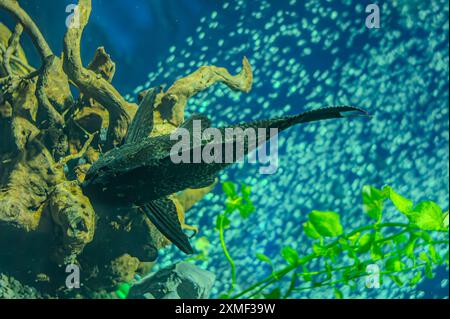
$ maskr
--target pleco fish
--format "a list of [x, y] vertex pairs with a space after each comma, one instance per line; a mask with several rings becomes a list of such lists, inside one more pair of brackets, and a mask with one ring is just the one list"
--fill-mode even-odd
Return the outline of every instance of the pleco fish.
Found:
[[[174, 148], [179, 141], [173, 139], [173, 135], [165, 135], [154, 137], [148, 137], [153, 127], [153, 121], [152, 116], [154, 100], [158, 91], [155, 87], [143, 99], [148, 99], [139, 110], [131, 125], [125, 144], [106, 153], [91, 167], [87, 174], [83, 187], [85, 193], [99, 200], [118, 205], [137, 206], [166, 237], [185, 253], [192, 254], [193, 250], [187, 237], [182, 230], [177, 214], [175, 205], [167, 196], [189, 188], [200, 188], [212, 184], [221, 170], [240, 159], [235, 156], [232, 161], [222, 159], [217, 161], [207, 162], [202, 159], [196, 162], [183, 162], [175, 163], [172, 159]], [[207, 147], [210, 149], [215, 147], [221, 149], [222, 156], [226, 156], [225, 150], [241, 148], [245, 156], [257, 147], [271, 138], [269, 129], [276, 129], [282, 131], [296, 124], [336, 118], [367, 116], [367, 112], [361, 109], [349, 106], [340, 106], [322, 108], [297, 115], [265, 120], [256, 121], [233, 126], [231, 128], [266, 130], [267, 135], [262, 137], [258, 136], [257, 141], [251, 141], [243, 135], [230, 137], [226, 132], [227, 128], [223, 127], [218, 129], [222, 136], [221, 145], [212, 145], [215, 141], [201, 139], [200, 143], [189, 143], [183, 152], [187, 152], [190, 158], [195, 152], [199, 153]], [[200, 121], [203, 130], [210, 127], [210, 121], [202, 115], [193, 115], [180, 127], [191, 134], [191, 141], [197, 138], [193, 132], [194, 121]]]

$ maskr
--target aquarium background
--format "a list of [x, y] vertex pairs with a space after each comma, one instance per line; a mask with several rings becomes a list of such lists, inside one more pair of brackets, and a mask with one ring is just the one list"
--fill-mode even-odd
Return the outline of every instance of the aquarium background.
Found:
[[[144, 88], [162, 84], [168, 87], [177, 79], [190, 73], [200, 66], [210, 64], [226, 67], [231, 71], [239, 72], [242, 56], [247, 56], [254, 70], [254, 87], [250, 94], [234, 93], [222, 86], [216, 86], [190, 100], [188, 111], [206, 113], [216, 125], [297, 113], [326, 105], [350, 104], [367, 109], [373, 116], [370, 121], [360, 120], [324, 122], [296, 127], [282, 133], [279, 139], [279, 169], [274, 175], [260, 175], [255, 164], [237, 165], [222, 174], [221, 179], [247, 183], [253, 187], [252, 199], [257, 209], [249, 219], [236, 218], [226, 234], [230, 252], [236, 261], [238, 291], [270, 273], [270, 267], [255, 259], [256, 252], [265, 253], [277, 263], [284, 263], [278, 251], [288, 244], [304, 255], [312, 248], [301, 227], [311, 209], [332, 210], [341, 213], [343, 225], [353, 229], [369, 221], [362, 210], [360, 190], [365, 183], [378, 187], [389, 184], [400, 193], [416, 201], [431, 199], [447, 210], [449, 198], [449, 45], [449, 5], [447, 0], [421, 1], [417, 0], [362, 1], [288, 0], [217, 1], [207, 0], [93, 0], [93, 15], [83, 37], [82, 54], [86, 64], [98, 46], [104, 46], [118, 66], [113, 84], [131, 100]], [[217, 279], [212, 295], [216, 297], [226, 289], [230, 279], [230, 270], [221, 250], [215, 226], [215, 218], [223, 209], [224, 196], [219, 186], [187, 214], [187, 223], [200, 225], [201, 232], [211, 243], [208, 261], [198, 261], [199, 266], [215, 272]], [[353, 291], [344, 290], [345, 295], [352, 298], [439, 298], [448, 297], [448, 268], [441, 267], [433, 280], [426, 279], [415, 290], [385, 282], [381, 289], [371, 290], [364, 287], [364, 282]], [[60, 52], [65, 28], [66, 6], [74, 1], [47, 0], [43, 1], [21, 1], [22, 6], [35, 20], [55, 52]], [[381, 29], [365, 28], [365, 6], [375, 2], [381, 7]], [[157, 268], [186, 258], [173, 247], [162, 252]], [[333, 298], [333, 289], [315, 289], [293, 296], [301, 298]], [[38, 65], [39, 59], [28, 42], [25, 47], [33, 65]], [[0, 18], [12, 27], [12, 21], [1, 13]]]

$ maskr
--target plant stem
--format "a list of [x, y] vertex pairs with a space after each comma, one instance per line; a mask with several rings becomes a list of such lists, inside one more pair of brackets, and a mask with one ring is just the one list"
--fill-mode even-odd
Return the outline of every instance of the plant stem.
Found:
[[376, 224], [365, 226], [360, 227], [355, 229], [349, 233], [348, 234], [344, 234], [340, 236], [334, 241], [325, 247], [330, 248], [339, 243], [339, 240], [343, 238], [347, 239], [352, 236], [363, 231], [370, 230], [386, 228], [393, 227], [409, 228], [410, 226], [409, 224], [403, 223], [383, 223], [381, 224]]
[[[270, 284], [279, 280], [300, 266], [320, 256], [314, 253], [313, 253], [300, 259], [296, 264], [287, 266], [281, 270], [273, 273], [265, 278], [230, 298], [235, 299], [240, 298], [250, 292], [256, 289], [259, 291], [270, 285]], [[392, 223], [385, 223], [374, 225], [363, 226], [355, 229], [348, 234], [344, 234], [340, 236], [332, 242], [324, 247], [327, 248], [331, 248], [336, 245], [339, 244], [339, 240], [343, 238], [347, 239], [352, 236], [363, 231], [393, 227], [404, 228], [400, 233], [406, 232], [410, 228], [410, 224], [404, 223]], [[300, 274], [296, 274], [297, 277]], [[257, 289], [262, 287], [262, 289]]]
[[231, 299], [236, 299], [241, 297], [251, 291], [257, 288], [271, 280], [275, 279], [275, 281], [277, 281], [301, 265], [306, 263], [312, 260], [317, 257], [319, 256], [314, 253], [299, 259], [297, 263], [293, 265], [290, 265], [281, 270], [277, 272], [272, 273], [272, 274], [237, 294], [231, 297]]
[[232, 279], [229, 291], [228, 290], [228, 294], [229, 296], [233, 292], [236, 280], [236, 269], [234, 261], [228, 251], [226, 245], [224, 237], [224, 230], [223, 223], [225, 215], [220, 219], [219, 230], [221, 247], [231, 267], [231, 275]]
[[[324, 282], [318, 285], [313, 285], [306, 287], [296, 288], [292, 290], [296, 292], [308, 290], [316, 288], [321, 287], [333, 286], [339, 284], [344, 283], [347, 281], [345, 279], [341, 279], [336, 281], [330, 282]], [[408, 268], [397, 271], [390, 272], [388, 271], [380, 272], [380, 274], [385, 275], [391, 275], [404, 272], [418, 269], [423, 267], [427, 264], [420, 264], [413, 267]], [[350, 279], [355, 279], [363, 277], [367, 275], [367, 274], [368, 273], [364, 272], [358, 275]]]
[[283, 299], [287, 299], [294, 289], [297, 281], [297, 274], [294, 272], [292, 275], [289, 287], [285, 294], [284, 293]]
[[277, 281], [274, 277], [273, 279], [269, 281], [263, 285], [261, 286], [255, 291], [250, 295], [247, 297], [250, 299], [256, 296], [262, 291], [266, 288], [271, 285]]

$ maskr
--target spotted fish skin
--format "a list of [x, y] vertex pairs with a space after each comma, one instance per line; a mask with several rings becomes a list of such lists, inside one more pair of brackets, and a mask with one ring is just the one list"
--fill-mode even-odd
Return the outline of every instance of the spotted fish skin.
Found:
[[[111, 202], [133, 203], [138, 205], [142, 205], [149, 202], [183, 190], [189, 188], [198, 188], [212, 183], [220, 171], [227, 167], [231, 163], [206, 163], [202, 161], [198, 163], [181, 163], [177, 164], [172, 161], [170, 154], [173, 147], [179, 141], [171, 139], [169, 135], [146, 138], [139, 141], [123, 145], [106, 153], [92, 166], [87, 174], [83, 187], [86, 193], [94, 194], [96, 198], [102, 198]], [[244, 148], [245, 155], [270, 137], [270, 128], [276, 128], [280, 132], [296, 124], [329, 119], [369, 115], [364, 110], [349, 106], [340, 106], [319, 109], [297, 115], [267, 120], [262, 120], [233, 126], [229, 128], [255, 128], [265, 128], [267, 133], [266, 139], [259, 141], [250, 148], [247, 139], [241, 139], [235, 136], [231, 139], [226, 137], [225, 128], [220, 128], [222, 136], [222, 147], [230, 143], [236, 148], [240, 143]], [[210, 142], [202, 141], [199, 147], [203, 149]], [[195, 147], [191, 147], [188, 152], [196, 151]]]

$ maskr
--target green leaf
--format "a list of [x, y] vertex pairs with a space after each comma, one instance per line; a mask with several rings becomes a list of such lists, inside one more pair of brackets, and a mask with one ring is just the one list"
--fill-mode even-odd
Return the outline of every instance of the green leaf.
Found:
[[438, 265], [442, 264], [442, 259], [440, 255], [437, 252], [434, 246], [433, 245], [429, 245], [428, 253], [430, 258], [431, 262]]
[[345, 269], [343, 273], [342, 274], [342, 279], [345, 285], [348, 285], [349, 283], [349, 279], [351, 271], [351, 269]]
[[343, 251], [350, 250], [351, 248], [349, 244], [347, 239], [345, 238], [340, 238], [338, 241], [338, 242], [340, 245]]
[[433, 241], [433, 239], [429, 233], [425, 231], [421, 231], [419, 232], [415, 232], [414, 235], [423, 240], [427, 243], [429, 243]]
[[336, 288], [334, 288], [334, 293], [335, 299], [343, 299], [344, 297], [343, 292], [340, 290]]
[[410, 286], [414, 286], [418, 284], [422, 279], [422, 274], [419, 270], [419, 272], [416, 272], [414, 276], [413, 276], [409, 282], [409, 284]]
[[369, 251], [373, 242], [375, 238], [374, 234], [372, 233], [365, 233], [365, 234], [361, 236], [358, 242], [359, 247], [358, 247], [357, 251], [360, 255]]
[[415, 258], [415, 256], [414, 251], [416, 242], [418, 238], [416, 237], [414, 237], [410, 239], [410, 240], [405, 247], [404, 253], [405, 251], [405, 256], [406, 256], [412, 260], [416, 259]]
[[247, 219], [255, 210], [255, 208], [252, 203], [246, 203], [246, 204], [238, 206], [238, 209], [240, 214], [242, 218]]
[[424, 252], [420, 252], [419, 255], [419, 259], [423, 261], [428, 263], [429, 261], [429, 259], [426, 253]]
[[299, 259], [299, 256], [297, 251], [292, 248], [288, 246], [287, 246], [283, 248], [281, 252], [281, 255], [288, 263], [289, 264], [293, 266], [296, 265]]
[[426, 278], [431, 279], [435, 278], [434, 277], [433, 270], [432, 266], [430, 262], [428, 262], [425, 266], [425, 274]]
[[199, 253], [201, 254], [194, 255], [191, 257], [186, 258], [185, 260], [186, 262], [199, 261], [208, 261], [208, 256], [203, 253]]
[[381, 247], [382, 247], [389, 244], [389, 242], [385, 240], [383, 240], [384, 238], [383, 234], [380, 231], [376, 231], [374, 236], [375, 236], [374, 242], [375, 241]]
[[267, 294], [263, 294], [265, 299], [280, 299], [281, 297], [281, 292], [280, 288], [275, 288], [275, 289], [271, 291], [271, 292]]
[[361, 234], [358, 232], [354, 234], [353, 235], [348, 237], [348, 239], [351, 245], [355, 245], [357, 241], [360, 237]]
[[121, 291], [119, 290], [115, 292], [118, 298], [121, 299], [126, 299], [127, 295], [126, 295]]
[[199, 238], [195, 241], [194, 246], [196, 250], [201, 252], [204, 256], [208, 255], [211, 244], [207, 237], [204, 236]]
[[310, 221], [306, 221], [308, 222], [303, 223], [303, 227], [306, 235], [311, 238], [314, 239], [319, 239], [321, 236], [314, 227], [312, 223]]
[[[219, 230], [221, 230], [220, 229], [221, 221], [223, 229], [229, 228], [229, 227], [231, 223], [230, 219], [225, 215], [224, 214], [220, 214], [217, 216], [216, 223], [216, 229]], [[223, 223], [222, 221], [223, 220]]]
[[340, 217], [338, 213], [332, 212], [313, 211], [309, 215], [309, 220], [314, 227], [318, 233], [324, 237], [337, 237], [343, 233], [343, 228], [340, 222]]
[[123, 284], [119, 285], [118, 290], [119, 290], [126, 294], [127, 296], [131, 288], [131, 285], [128, 283], [121, 283]]
[[382, 191], [366, 184], [362, 189], [363, 208], [369, 216], [377, 221], [381, 221], [383, 207], [383, 203], [387, 198], [386, 194]]
[[419, 228], [423, 230], [430, 230], [428, 231], [438, 230], [442, 229], [442, 226], [444, 217], [441, 209], [436, 203], [429, 201], [424, 201], [415, 206], [407, 215], [410, 221]]
[[373, 244], [370, 251], [371, 255], [371, 258], [375, 261], [382, 259], [383, 259], [384, 255], [382, 250], [380, 246], [377, 244]]
[[442, 224], [444, 229], [446, 228], [447, 230], [449, 227], [449, 211], [446, 211], [448, 212], [444, 213], [443, 222]]
[[312, 281], [312, 277], [309, 273], [309, 271], [305, 265], [303, 265], [302, 268], [303, 273], [300, 273], [297, 275], [302, 276], [302, 277], [305, 282], [309, 282]]
[[405, 198], [394, 191], [390, 186], [383, 187], [383, 191], [387, 194], [388, 194], [389, 198], [397, 209], [402, 213], [404, 214], [408, 214], [411, 210], [413, 206], [413, 202], [410, 200]]
[[326, 256], [327, 254], [327, 249], [321, 245], [317, 243], [314, 243], [312, 247], [315, 254], [319, 256]]
[[236, 186], [233, 182], [227, 181], [226, 181], [222, 183], [222, 188], [224, 192], [228, 198], [232, 198], [232, 199], [236, 197], [237, 195], [236, 190]]
[[400, 260], [398, 257], [394, 257], [387, 260], [385, 266], [388, 271], [394, 272], [398, 272], [404, 269], [404, 265]]
[[251, 188], [251, 187], [245, 184], [243, 184], [241, 185], [241, 189], [240, 191], [244, 199], [249, 200], [250, 200]]
[[356, 264], [359, 264], [360, 262], [360, 261], [357, 254], [357, 250], [355, 250], [349, 245], [348, 240], [344, 238], [340, 238], [338, 241], [342, 250], [342, 251], [346, 251], [348, 256], [353, 259], [354, 259]]
[[123, 283], [119, 285], [117, 290], [116, 291], [116, 295], [121, 299], [126, 299], [126, 298], [128, 295], [131, 288], [131, 285], [128, 283]]
[[261, 261], [269, 264], [272, 265], [272, 262], [270, 258], [264, 254], [260, 253], [256, 253], [256, 258]]
[[336, 246], [331, 247], [326, 250], [326, 256], [332, 260], [333, 261], [335, 261], [336, 257], [339, 256], [339, 255], [342, 251], [340, 247], [336, 245]]
[[408, 235], [405, 234], [401, 234], [399, 235], [394, 238], [394, 242], [398, 245], [400, 245], [408, 242]]
[[402, 280], [401, 280], [399, 276], [395, 275], [391, 275], [388, 277], [392, 278], [390, 279], [394, 281], [394, 284], [395, 282], [398, 286], [402, 287], [404, 284]]
[[326, 280], [330, 280], [333, 276], [333, 268], [327, 261], [325, 264], [325, 270], [327, 274]]
[[230, 214], [236, 210], [237, 209], [239, 209], [240, 204], [241, 206], [242, 198], [238, 197], [237, 197], [234, 199], [227, 198], [227, 199], [225, 202], [225, 212], [226, 214]]

